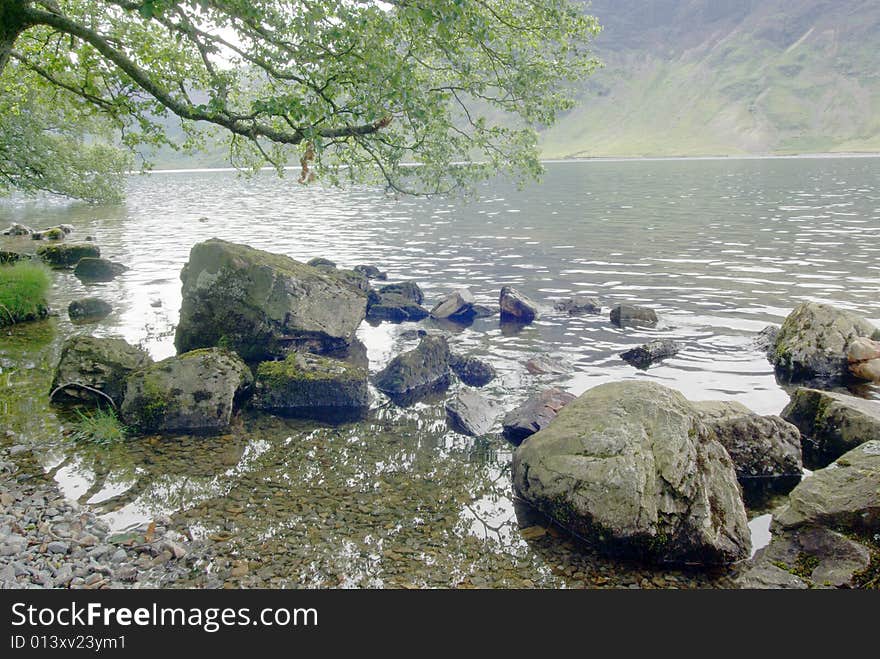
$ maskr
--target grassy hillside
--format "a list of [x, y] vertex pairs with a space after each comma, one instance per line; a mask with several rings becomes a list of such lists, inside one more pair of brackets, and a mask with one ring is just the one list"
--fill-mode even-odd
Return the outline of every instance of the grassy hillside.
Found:
[[[605, 27], [594, 49], [606, 65], [584, 84], [577, 107], [541, 137], [544, 157], [563, 157], [788, 154], [814, 152], [880, 152], [880, 0], [593, 0], [588, 7]], [[166, 149], [152, 157], [158, 168], [228, 166], [226, 148], [211, 141], [204, 151], [190, 155]]]
[[811, 152], [880, 152], [880, 4], [874, 0], [765, 0], [761, 2], [713, 0], [594, 0], [590, 9], [606, 27], [595, 48], [606, 66], [586, 84], [578, 107], [542, 137], [544, 154], [552, 157], [780, 154]]

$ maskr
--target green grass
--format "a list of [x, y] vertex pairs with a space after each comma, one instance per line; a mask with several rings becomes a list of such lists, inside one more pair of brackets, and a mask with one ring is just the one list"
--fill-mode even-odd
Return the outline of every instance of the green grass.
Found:
[[99, 407], [87, 413], [77, 410], [78, 421], [71, 437], [74, 441], [103, 446], [109, 446], [123, 442], [129, 434], [129, 429], [121, 422], [113, 411]]
[[20, 261], [10, 265], [0, 266], [0, 327], [43, 317], [48, 313], [47, 294], [51, 284], [51, 274], [45, 266], [39, 263], [27, 261]]

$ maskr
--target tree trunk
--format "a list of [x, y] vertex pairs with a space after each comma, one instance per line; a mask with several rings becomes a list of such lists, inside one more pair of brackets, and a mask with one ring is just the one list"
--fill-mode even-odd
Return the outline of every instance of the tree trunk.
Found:
[[0, 0], [0, 76], [10, 58], [11, 51], [18, 37], [29, 25], [26, 15], [26, 7], [29, 3], [25, 0]]

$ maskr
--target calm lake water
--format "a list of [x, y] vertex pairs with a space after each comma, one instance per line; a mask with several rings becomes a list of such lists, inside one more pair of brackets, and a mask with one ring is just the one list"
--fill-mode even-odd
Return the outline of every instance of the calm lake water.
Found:
[[[131, 179], [126, 205], [109, 207], [41, 201], [15, 201], [0, 203], [0, 225], [15, 221], [41, 228], [69, 222], [79, 237], [94, 236], [104, 255], [131, 268], [113, 282], [85, 286], [69, 273], [56, 272], [51, 304], [60, 316], [46, 322], [20, 326], [0, 336], [4, 422], [25, 441], [39, 446], [41, 459], [69, 497], [95, 505], [116, 528], [126, 528], [161, 514], [172, 515], [176, 525], [216, 546], [209, 571], [224, 580], [232, 561], [249, 561], [249, 572], [234, 584], [274, 586], [652, 586], [724, 585], [726, 575], [651, 570], [598, 558], [566, 537], [521, 538], [510, 488], [510, 447], [497, 435], [474, 440], [447, 430], [441, 399], [399, 410], [376, 392], [368, 421], [336, 427], [244, 414], [228, 436], [217, 438], [141, 438], [107, 451], [77, 446], [62, 436], [71, 419], [60, 418], [44, 401], [62, 340], [79, 330], [145, 345], [156, 359], [173, 354], [173, 330], [181, 303], [179, 273], [194, 243], [216, 236], [304, 260], [323, 255], [344, 266], [376, 264], [394, 280], [414, 279], [424, 288], [429, 306], [451, 289], [467, 285], [482, 304], [496, 304], [499, 288], [512, 284], [544, 306], [540, 320], [520, 331], [509, 331], [493, 319], [480, 319], [467, 328], [446, 326], [453, 349], [490, 360], [500, 376], [483, 390], [507, 411], [535, 391], [552, 384], [578, 394], [604, 381], [647, 377], [682, 391], [689, 399], [735, 399], [762, 414], [778, 413], [789, 399], [762, 353], [752, 344], [755, 334], [805, 300], [828, 302], [880, 320], [880, 159], [874, 158], [589, 162], [548, 164], [544, 181], [521, 190], [500, 182], [481, 186], [476, 199], [398, 199], [374, 189], [324, 190], [265, 174], [246, 180], [228, 172], [164, 173]], [[575, 294], [597, 295], [606, 309], [623, 301], [655, 307], [663, 322], [653, 330], [614, 328], [604, 315], [573, 319], [553, 311], [553, 301]], [[367, 346], [373, 372], [414, 343], [399, 336], [416, 325], [363, 324], [358, 334]], [[657, 336], [676, 338], [685, 346], [678, 356], [646, 371], [634, 370], [617, 353]], [[65, 315], [68, 302], [94, 294], [114, 304], [114, 313], [100, 324], [74, 328]], [[530, 376], [523, 362], [541, 352], [565, 364], [565, 374]], [[765, 542], [761, 519], [753, 525], [757, 543]], [[33, 240], [4, 244], [33, 249]], [[858, 392], [880, 399], [876, 386]]]

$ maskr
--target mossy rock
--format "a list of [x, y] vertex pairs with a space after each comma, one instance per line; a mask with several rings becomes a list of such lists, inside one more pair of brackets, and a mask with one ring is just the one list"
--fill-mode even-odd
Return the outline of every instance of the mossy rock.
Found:
[[71, 302], [68, 307], [68, 314], [71, 320], [75, 322], [92, 322], [103, 319], [111, 313], [113, 309], [111, 305], [103, 300], [93, 297], [76, 300]]
[[143, 433], [173, 433], [177, 432], [198, 433], [215, 433], [224, 431], [229, 426], [235, 406], [252, 389], [253, 377], [249, 368], [235, 353], [218, 348], [212, 348], [193, 351], [157, 362], [129, 377], [121, 410], [123, 421]]
[[366, 369], [348, 362], [308, 353], [292, 353], [283, 360], [262, 362], [257, 366], [255, 390], [252, 405], [257, 409], [284, 415], [306, 417], [332, 421], [340, 417], [355, 417], [363, 415], [369, 406], [369, 394]]
[[[147, 366], [153, 362], [145, 351], [119, 338], [102, 338], [76, 334], [64, 343], [51, 387], [53, 403], [73, 403], [106, 404], [108, 396], [117, 407], [121, 406], [125, 392], [128, 375]], [[91, 389], [99, 390], [102, 394], [94, 393]]]
[[190, 259], [182, 271], [183, 299], [175, 343], [179, 352], [186, 352], [197, 348], [219, 346], [233, 350], [248, 361], [255, 362], [281, 358], [295, 349], [327, 352], [344, 349], [349, 345], [366, 311], [367, 295], [335, 272], [311, 267], [284, 256], [212, 238], [191, 248]]
[[723, 564], [735, 562], [749, 555], [751, 535], [733, 464], [723, 446], [711, 438], [697, 411], [680, 393], [652, 382], [625, 381], [597, 386], [563, 407], [553, 422], [524, 441], [513, 454], [513, 487], [520, 497], [573, 532], [593, 542], [598, 549], [614, 556], [629, 556], [658, 562]]
[[824, 304], [808, 302], [797, 306], [783, 322], [774, 344], [768, 352], [768, 357], [780, 375], [788, 381], [811, 381], [834, 382], [849, 379], [847, 352], [850, 343], [856, 338], [873, 336], [878, 330], [869, 321], [855, 313]]
[[71, 268], [76, 266], [82, 258], [99, 258], [101, 253], [99, 247], [93, 244], [87, 243], [61, 243], [63, 244], [40, 245], [36, 250], [37, 256], [50, 265], [54, 267], [65, 268]]

